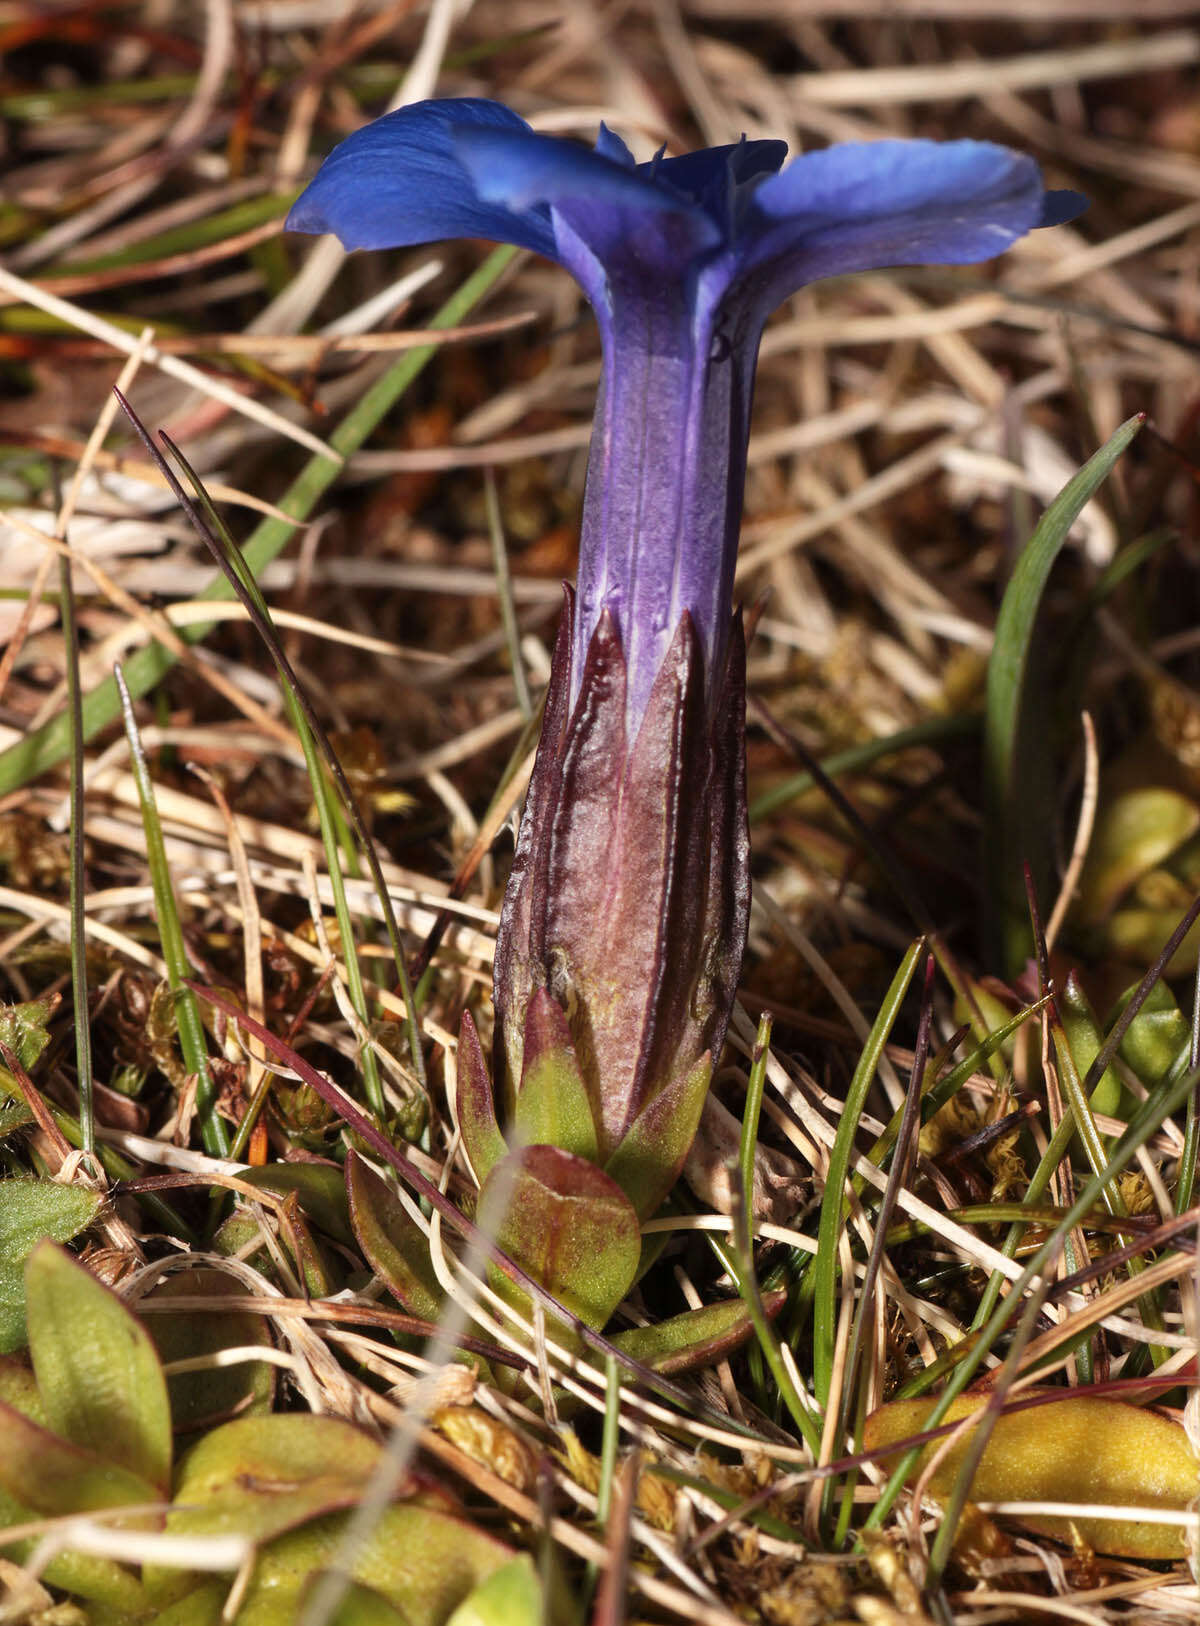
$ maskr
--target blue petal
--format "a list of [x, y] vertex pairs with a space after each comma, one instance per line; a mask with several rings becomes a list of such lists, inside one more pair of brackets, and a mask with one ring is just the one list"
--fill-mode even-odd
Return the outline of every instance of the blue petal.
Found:
[[884, 141], [841, 145], [795, 159], [782, 173], [763, 182], [754, 194], [738, 248], [740, 266], [758, 278], [758, 296], [768, 307], [799, 287], [826, 276], [899, 265], [973, 263], [997, 255], [1042, 221], [1045, 192], [1034, 160], [993, 144], [976, 142]]
[[778, 172], [786, 157], [788, 144], [781, 140], [743, 140], [738, 143], [704, 149], [670, 158], [657, 159], [641, 167], [652, 172], [655, 180], [664, 182], [708, 210], [719, 223], [725, 224], [729, 192]]
[[1068, 223], [1076, 218], [1088, 208], [1090, 202], [1085, 195], [1069, 190], [1049, 190], [1044, 194], [1041, 218], [1037, 223], [1039, 227], [1049, 227]]
[[755, 198], [756, 211], [769, 218], [803, 221], [813, 229], [823, 224], [889, 218], [915, 211], [948, 211], [949, 218], [970, 221], [996, 207], [1016, 200], [1029, 207], [1034, 218], [1043, 193], [1036, 165], [1027, 157], [991, 143], [968, 141], [886, 141], [842, 144], [795, 158], [781, 173], [761, 183]]
[[682, 289], [694, 264], [723, 244], [726, 235], [708, 213], [685, 194], [655, 182], [653, 166], [627, 167], [610, 136], [598, 151], [525, 131], [474, 128], [460, 134], [455, 147], [482, 198], [525, 208], [548, 206], [555, 231], [555, 256], [576, 278], [602, 318], [618, 283], [650, 303], [660, 297], [664, 283]]
[[530, 137], [526, 123], [500, 103], [466, 98], [422, 102], [402, 108], [361, 128], [336, 147], [291, 210], [286, 229], [315, 233], [334, 232], [348, 249], [395, 247], [457, 237], [477, 237], [512, 243], [554, 257], [554, 239], [548, 210], [515, 206], [503, 195], [483, 194], [458, 157], [457, 141], [464, 130], [514, 131]]
[[602, 120], [595, 145], [595, 151], [601, 156], [617, 163], [628, 169], [636, 168], [636, 161], [633, 154], [621, 137], [612, 131]]
[[518, 209], [541, 203], [553, 205], [570, 200], [592, 205], [598, 212], [614, 207], [646, 212], [688, 213], [695, 207], [689, 198], [655, 185], [645, 166], [631, 169], [613, 144], [620, 140], [607, 131], [594, 151], [576, 143], [534, 133], [527, 128], [477, 126], [457, 132], [454, 150], [472, 179], [481, 199], [505, 202]]

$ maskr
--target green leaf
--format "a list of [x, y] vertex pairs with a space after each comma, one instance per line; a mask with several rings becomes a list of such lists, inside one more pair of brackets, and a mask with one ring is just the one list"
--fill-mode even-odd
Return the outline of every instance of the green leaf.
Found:
[[[577, 1317], [592, 1326], [603, 1326], [635, 1278], [640, 1256], [640, 1225], [635, 1211], [620, 1187], [598, 1166], [552, 1146], [534, 1146], [515, 1151], [493, 1168], [480, 1194], [478, 1223], [493, 1233], [499, 1246]], [[491, 1271], [494, 1286], [511, 1302], [525, 1305], [526, 1295], [498, 1271]]]
[[[0, 1007], [0, 1040], [13, 1054], [27, 1072], [32, 1070], [49, 1042], [49, 1022], [61, 1001], [56, 993], [30, 1002]], [[0, 1066], [0, 1088], [12, 1077]]]
[[[0, 1355], [0, 1531], [39, 1521], [46, 1511], [10, 1494], [7, 1481], [32, 1485], [35, 1494], [53, 1496], [56, 1487], [51, 1483], [55, 1461], [61, 1466], [56, 1488], [71, 1498], [80, 1494], [80, 1455], [69, 1456], [66, 1470], [62, 1472], [63, 1454], [75, 1451], [45, 1430], [45, 1415], [32, 1371], [22, 1357]], [[43, 1581], [75, 1596], [97, 1601], [117, 1613], [136, 1616], [145, 1612], [148, 1604], [141, 1586], [128, 1569], [110, 1559], [66, 1551], [57, 1554], [40, 1574]], [[109, 1503], [121, 1478], [88, 1457], [84, 1460], [84, 1475], [90, 1477], [91, 1491]], [[6, 1543], [4, 1557], [21, 1564], [38, 1548], [39, 1538], [33, 1535], [24, 1541]], [[124, 1481], [129, 1493], [115, 1505], [128, 1505], [136, 1488], [152, 1498], [153, 1487], [132, 1485]], [[23, 1427], [21, 1418], [39, 1427], [35, 1434]]]
[[[314, 1583], [314, 1576], [308, 1576], [292, 1585], [267, 1585], [254, 1590], [236, 1616], [235, 1626], [294, 1626], [302, 1617]], [[321, 1619], [327, 1626], [411, 1626], [407, 1616], [378, 1591], [353, 1581], [342, 1584], [345, 1589], [333, 1614]]]
[[1029, 683], [1036, 620], [1051, 569], [1075, 521], [1145, 421], [1142, 415], [1129, 419], [1068, 483], [1048, 507], [1018, 561], [1002, 601], [988, 670], [984, 738], [984, 765], [987, 844], [993, 950], [1007, 965], [1024, 959], [1027, 943], [1020, 865], [1023, 859], [1035, 860], [1044, 842], [1045, 807], [1031, 791], [1029, 757]]
[[[385, 1509], [367, 1542], [352, 1555], [352, 1580], [387, 1599], [410, 1626], [444, 1626], [448, 1618], [489, 1576], [512, 1560], [512, 1548], [457, 1516], [417, 1502]], [[295, 1615], [258, 1614], [266, 1600], [279, 1591], [292, 1599], [311, 1594], [313, 1578], [337, 1563], [346, 1520], [336, 1517], [317, 1520], [272, 1542], [262, 1553], [238, 1626], [293, 1626]]]
[[[617, 1347], [640, 1363], [664, 1374], [677, 1374], [701, 1369], [726, 1358], [747, 1343], [754, 1333], [754, 1324], [745, 1301], [738, 1297], [684, 1312], [649, 1326], [626, 1329], [611, 1334], [611, 1340]], [[779, 1290], [763, 1296], [767, 1314], [776, 1314], [786, 1300], [786, 1293]]]
[[1106, 803], [1099, 813], [1080, 883], [1076, 913], [1080, 922], [1093, 923], [1106, 919], [1120, 900], [1140, 878], [1163, 863], [1200, 828], [1200, 809], [1192, 798], [1166, 787], [1146, 787], [1127, 790]]
[[[973, 1501], [1056, 1501], [1183, 1512], [1200, 1491], [1200, 1469], [1182, 1425], [1145, 1409], [1081, 1392], [998, 1416], [969, 1490]], [[1021, 1524], [1074, 1544], [1076, 1534], [1098, 1551], [1140, 1559], [1181, 1559], [1189, 1553], [1189, 1532], [1183, 1527], [1137, 1520], [1079, 1515], [1071, 1518], [1048, 1515], [1020, 1515]], [[901, 1444], [926, 1427], [932, 1402], [928, 1398], [893, 1402], [872, 1414], [865, 1423], [863, 1443], [866, 1450]], [[939, 1500], [948, 1500], [969, 1445], [969, 1437], [951, 1448], [927, 1481], [927, 1493]], [[951, 1402], [944, 1420], [954, 1423], [983, 1409], [987, 1395], [963, 1395]], [[944, 1441], [940, 1439], [924, 1447], [908, 1477], [912, 1482]]]
[[696, 1135], [712, 1075], [712, 1060], [707, 1051], [688, 1072], [679, 1072], [664, 1089], [652, 1096], [609, 1157], [605, 1170], [629, 1198], [641, 1220], [655, 1213], [677, 1178]]
[[47, 1237], [65, 1244], [96, 1219], [103, 1202], [98, 1192], [79, 1185], [66, 1186], [49, 1180], [16, 1178], [0, 1181], [0, 1353], [8, 1353], [26, 1343], [25, 1287], [24, 1268], [26, 1259], [39, 1240]]
[[[1103, 1038], [1085, 992], [1075, 972], [1071, 970], [1058, 994], [1057, 1006], [1079, 1077], [1085, 1078], [1102, 1046]], [[1110, 1066], [1103, 1073], [1091, 1092], [1090, 1105], [1093, 1112], [1109, 1116], [1119, 1115], [1124, 1087]]]
[[442, 1312], [445, 1297], [430, 1260], [428, 1239], [403, 1206], [398, 1196], [363, 1159], [352, 1151], [347, 1155], [345, 1177], [355, 1235], [366, 1259], [404, 1309], [411, 1314], [436, 1323]]
[[828, 1403], [832, 1375], [837, 1316], [837, 1281], [841, 1231], [848, 1206], [845, 1189], [859, 1123], [880, 1058], [904, 1000], [924, 946], [920, 940], [909, 948], [895, 975], [869, 1033], [850, 1084], [829, 1159], [819, 1221], [817, 1258], [813, 1270], [813, 1354], [814, 1386], [820, 1404]]
[[515, 1104], [512, 1140], [515, 1144], [556, 1146], [592, 1162], [598, 1161], [599, 1149], [590, 1099], [575, 1054], [566, 1015], [547, 990], [537, 987], [529, 997], [523, 1032], [522, 1077]]
[[476, 1027], [469, 1011], [464, 1011], [461, 1022], [457, 1060], [457, 1084], [456, 1099], [457, 1117], [464, 1146], [477, 1182], [482, 1186], [494, 1166], [507, 1155], [508, 1149], [497, 1120], [492, 1082], [483, 1054]]
[[154, 1626], [221, 1626], [223, 1609], [230, 1590], [228, 1580], [208, 1580], [172, 1603], [156, 1609], [153, 1615]]
[[17, 1501], [43, 1515], [60, 1516], [135, 1504], [155, 1503], [162, 1495], [154, 1484], [104, 1457], [100, 1453], [72, 1443], [31, 1420], [23, 1412], [0, 1401], [0, 1484]]
[[[380, 1462], [383, 1447], [363, 1431], [335, 1417], [302, 1414], [276, 1414], [232, 1421], [203, 1436], [183, 1463], [166, 1529], [174, 1534], [194, 1536], [238, 1534], [260, 1543], [320, 1515], [356, 1505]], [[403, 1494], [411, 1487], [407, 1481], [396, 1493]]]
[[[1119, 1054], [1145, 1088], [1152, 1089], [1161, 1084], [1179, 1063], [1188, 1049], [1191, 1035], [1189, 1022], [1180, 1009], [1168, 985], [1160, 981], [1151, 989], [1121, 1040]], [[1131, 987], [1119, 1001], [1113, 1013], [1110, 1025], [1114, 1024], [1136, 990]]]
[[0, 1356], [0, 1401], [22, 1413], [38, 1424], [45, 1426], [47, 1421], [33, 1371], [23, 1357], [12, 1355]]
[[64, 1249], [44, 1241], [31, 1254], [26, 1266], [27, 1313], [31, 1358], [50, 1426], [64, 1438], [101, 1456], [105, 1461], [153, 1485], [165, 1496], [170, 1482], [172, 1447], [170, 1413], [165, 1379], [150, 1336], [118, 1297]]
[[[16, 1097], [0, 1103], [0, 1139], [4, 1138], [34, 1121], [33, 1113], [22, 1097]], [[0, 1067], [0, 1076], [5, 1071]]]
[[301, 1210], [298, 1194], [293, 1191], [284, 1198], [279, 1215], [280, 1232], [292, 1255], [305, 1292], [312, 1298], [325, 1298], [337, 1290], [333, 1260], [321, 1246]]
[[[275, 1386], [275, 1368], [266, 1362], [247, 1361], [233, 1366], [217, 1366], [166, 1375], [171, 1417], [175, 1430], [199, 1431], [233, 1415], [262, 1415], [270, 1412]], [[163, 1365], [235, 1348], [274, 1348], [266, 1318], [249, 1312], [215, 1308], [147, 1315], [145, 1324]], [[165, 1277], [144, 1303], [156, 1306], [182, 1296], [229, 1297], [244, 1293], [242, 1285], [222, 1270], [198, 1267]]]
[[453, 1612], [445, 1626], [539, 1626], [543, 1619], [542, 1595], [532, 1560], [528, 1554], [522, 1554], [495, 1571]]
[[346, 1188], [342, 1169], [334, 1164], [310, 1163], [273, 1163], [239, 1171], [238, 1180], [283, 1197], [294, 1191], [306, 1216], [331, 1238], [351, 1247], [355, 1240], [348, 1213]]
[[[157, 1617], [151, 1614], [148, 1596], [140, 1581], [130, 1569], [111, 1560], [84, 1553], [67, 1550], [52, 1557], [39, 1577], [47, 1585], [88, 1601], [92, 1606], [85, 1611], [85, 1620], [92, 1626], [128, 1626], [151, 1619], [158, 1626]], [[7, 1546], [5, 1556], [19, 1562], [37, 1552], [38, 1542], [32, 1540]], [[43, 1618], [47, 1626], [56, 1620], [52, 1612]], [[0, 1529], [8, 1523], [0, 1506]], [[69, 1616], [62, 1620], [62, 1626], [72, 1626]]]

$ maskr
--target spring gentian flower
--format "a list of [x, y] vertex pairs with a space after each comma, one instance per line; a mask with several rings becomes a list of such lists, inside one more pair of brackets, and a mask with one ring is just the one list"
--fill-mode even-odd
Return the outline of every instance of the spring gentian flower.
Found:
[[[594, 150], [534, 133], [516, 114], [494, 102], [462, 98], [411, 105], [357, 131], [333, 152], [289, 215], [291, 230], [335, 232], [347, 248], [385, 248], [465, 235], [518, 244], [559, 263], [576, 278], [598, 318], [604, 361], [583, 512], [577, 598], [560, 634], [543, 731], [497, 945], [496, 996], [504, 1113], [513, 1122], [528, 1066], [526, 1026], [550, 1032], [544, 991], [564, 1014], [596, 1130], [587, 1155], [614, 1174], [643, 1216], [662, 1198], [687, 1151], [731, 1008], [746, 934], [749, 892], [744, 783], [744, 653], [732, 597], [757, 349], [765, 320], [785, 296], [821, 277], [898, 265], [967, 263], [992, 258], [1033, 228], [1070, 219], [1084, 204], [1075, 194], [1046, 192], [1032, 159], [987, 142], [885, 141], [832, 147], [785, 162], [785, 143], [758, 139], [638, 165], [622, 140], [603, 126]], [[488, 1162], [487, 1131], [476, 1129], [478, 1160]]]

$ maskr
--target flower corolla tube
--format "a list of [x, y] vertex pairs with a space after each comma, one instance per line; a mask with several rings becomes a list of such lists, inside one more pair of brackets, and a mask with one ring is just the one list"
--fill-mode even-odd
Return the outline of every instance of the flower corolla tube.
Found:
[[532, 998], [544, 1033], [546, 993], [564, 1016], [596, 1130], [593, 1159], [615, 1176], [642, 1216], [656, 1205], [680, 1169], [731, 1010], [748, 922], [749, 858], [744, 789], [744, 649], [732, 593], [757, 354], [765, 319], [786, 296], [820, 278], [899, 265], [972, 263], [994, 257], [1034, 228], [1068, 221], [1085, 206], [1077, 193], [1046, 191], [1034, 160], [992, 143], [883, 140], [842, 145], [786, 159], [785, 142], [755, 139], [638, 164], [621, 139], [602, 125], [595, 149], [535, 133], [517, 114], [492, 101], [453, 98], [408, 106], [358, 130], [333, 151], [289, 214], [291, 230], [334, 233], [350, 249], [380, 249], [461, 236], [518, 244], [562, 265], [582, 287], [598, 321], [604, 358], [583, 509], [576, 595], [559, 634], [543, 729], [502, 918], [496, 958], [497, 1052], [503, 1116], [511, 1123], [530, 1063], [525, 1043]]

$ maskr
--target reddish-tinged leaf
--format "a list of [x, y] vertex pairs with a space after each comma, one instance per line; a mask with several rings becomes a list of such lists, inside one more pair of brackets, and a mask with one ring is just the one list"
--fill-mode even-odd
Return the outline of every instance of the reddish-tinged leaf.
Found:
[[506, 1155], [508, 1149], [497, 1120], [492, 1083], [474, 1022], [469, 1012], [464, 1011], [461, 1023], [457, 1062], [457, 1116], [464, 1146], [477, 1181], [482, 1185], [495, 1164]]
[[22, 1357], [14, 1355], [0, 1356], [0, 1401], [20, 1411], [37, 1423], [46, 1426], [45, 1410], [37, 1389], [36, 1379], [30, 1367]]
[[[623, 1191], [598, 1166], [552, 1146], [523, 1147], [495, 1166], [481, 1192], [478, 1222], [495, 1231], [497, 1243], [545, 1287], [569, 1312], [591, 1326], [602, 1327], [624, 1296], [635, 1277], [640, 1255], [640, 1227], [637, 1216]], [[512, 1285], [496, 1276], [495, 1285], [511, 1297]]]
[[655, 1212], [675, 1182], [695, 1138], [711, 1080], [712, 1060], [706, 1052], [688, 1073], [681, 1074], [647, 1103], [606, 1163], [606, 1171], [630, 1198], [641, 1220], [648, 1218]]
[[331, 1238], [348, 1246], [353, 1244], [354, 1239], [347, 1210], [346, 1192], [341, 1168], [334, 1164], [310, 1163], [272, 1163], [261, 1167], [247, 1169], [238, 1174], [239, 1180], [281, 1196], [295, 1192], [305, 1215]]
[[[737, 1351], [753, 1336], [754, 1329], [748, 1308], [742, 1299], [735, 1298], [687, 1311], [652, 1325], [622, 1330], [611, 1335], [613, 1342], [625, 1352], [656, 1371], [674, 1374], [689, 1372], [709, 1366]], [[762, 1295], [767, 1316], [775, 1316], [786, 1301], [786, 1291], [778, 1290]]]
[[92, 1450], [73, 1444], [31, 1420], [25, 1413], [0, 1401], [0, 1484], [15, 1500], [43, 1515], [57, 1516], [159, 1501], [161, 1493], [155, 1485]]
[[[440, 1214], [445, 1222], [467, 1241], [481, 1248], [495, 1268], [539, 1301], [551, 1315], [558, 1309], [547, 1291], [460, 1212], [451, 1199], [430, 1182], [400, 1150], [388, 1142], [349, 1096], [316, 1070], [295, 1049], [213, 989], [190, 981], [187, 985], [208, 1004], [220, 1010], [262, 1042], [270, 1054], [285, 1063], [330, 1104], [382, 1161], [394, 1168], [408, 1187]], [[667, 1379], [629, 1362], [636, 1375], [694, 1416], [722, 1428], [728, 1420]], [[581, 1332], [583, 1342], [600, 1353], [621, 1360], [627, 1359], [602, 1335], [587, 1326]]]
[[[61, 995], [56, 993], [28, 1002], [0, 1007], [0, 1041], [16, 1056], [17, 1060], [27, 1071], [32, 1070], [50, 1040], [49, 1024], [61, 1001]], [[6, 1085], [11, 1083], [11, 1075], [0, 1066], [0, 1077]]]
[[345, 1176], [354, 1233], [365, 1256], [403, 1308], [411, 1314], [435, 1323], [441, 1317], [444, 1295], [431, 1264], [427, 1238], [405, 1210], [398, 1197], [364, 1160], [352, 1151], [347, 1154]]

